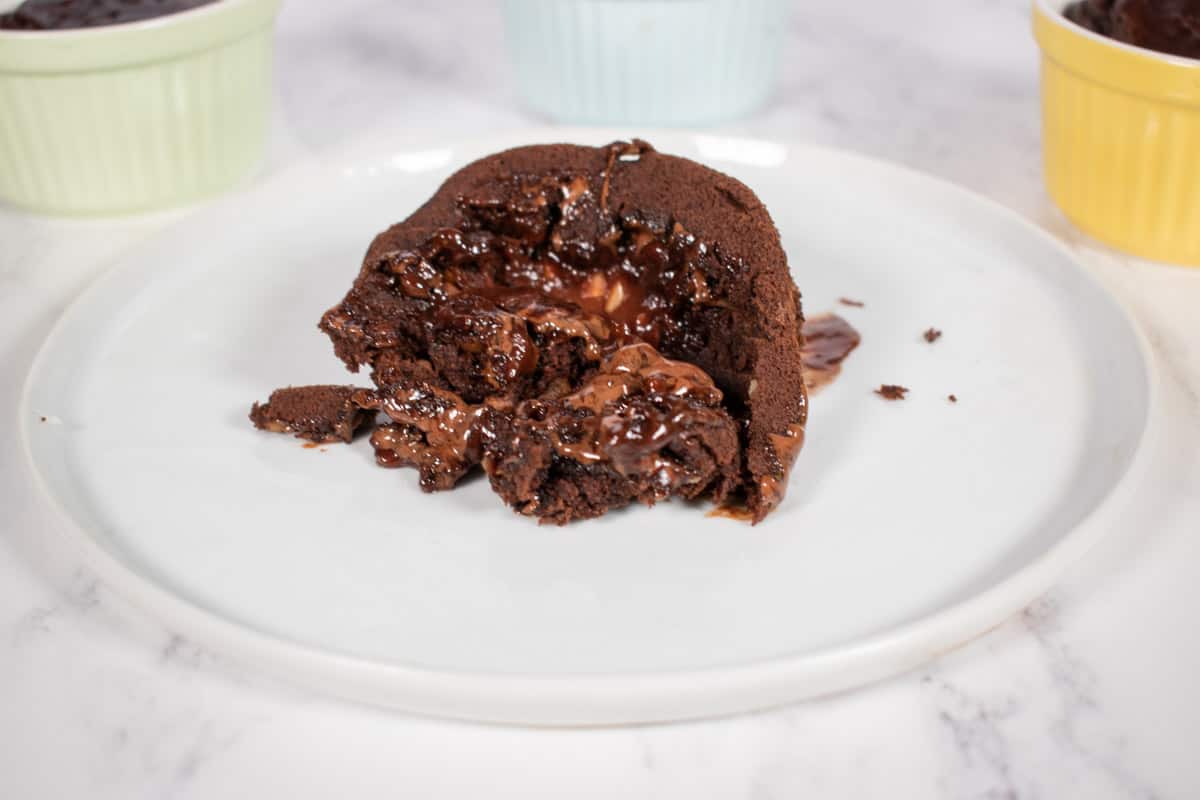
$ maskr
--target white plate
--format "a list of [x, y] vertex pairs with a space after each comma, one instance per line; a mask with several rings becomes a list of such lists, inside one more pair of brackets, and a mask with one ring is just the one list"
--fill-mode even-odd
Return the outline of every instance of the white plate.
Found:
[[[758, 707], [849, 687], [913, 666], [1001, 621], [1044, 590], [1104, 529], [1098, 512], [1130, 473], [1150, 416], [1152, 381], [1141, 337], [1117, 305], [1054, 240], [1005, 210], [942, 182], [847, 154], [780, 143], [658, 132], [651, 139], [660, 149], [699, 159], [740, 177], [759, 193], [775, 216], [809, 314], [835, 308], [857, 324], [865, 338], [837, 383], [814, 397], [807, 440], [782, 507], [754, 528], [678, 503], [634, 509], [564, 528], [541, 527], [508, 511], [479, 479], [449, 493], [422, 495], [413, 472], [376, 469], [367, 443], [307, 450], [294, 438], [256, 433], [245, 418], [249, 404], [282, 384], [347, 380], [315, 322], [348, 289], [370, 236], [415, 208], [453, 168], [489, 151], [535, 140], [608, 141], [616, 133], [537, 131], [310, 163], [191, 219], [130, 255], [72, 305], [46, 344], [30, 376], [20, 424], [33, 463], [53, 499], [74, 522], [77, 541], [106, 580], [165, 618], [182, 634], [277, 674], [340, 695], [428, 714], [545, 724], [615, 723], [708, 715]], [[911, 387], [908, 400], [887, 403], [871, 391], [883, 382]], [[946, 331], [932, 346], [920, 334], [931, 325]], [[836, 305], [842, 295], [866, 302], [861, 310]]]

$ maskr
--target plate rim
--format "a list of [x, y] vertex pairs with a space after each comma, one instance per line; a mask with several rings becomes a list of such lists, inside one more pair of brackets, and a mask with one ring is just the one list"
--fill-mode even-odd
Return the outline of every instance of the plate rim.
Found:
[[[1074, 525], [1038, 555], [989, 586], [930, 613], [853, 641], [809, 653], [789, 653], [721, 666], [641, 672], [547, 675], [467, 671], [414, 666], [341, 653], [271, 633], [205, 608], [143, 574], [100, 545], [54, 494], [34, 455], [30, 423], [33, 388], [65, 328], [101, 287], [124, 269], [125, 257], [196, 222], [192, 213], [137, 242], [114, 257], [62, 311], [38, 349], [24, 380], [17, 409], [21, 451], [38, 493], [61, 522], [60, 535], [104, 583], [163, 624], [249, 669], [329, 695], [422, 715], [498, 723], [557, 727], [604, 726], [714, 717], [760, 709], [846, 690], [908, 671], [997, 627], [1051, 586], [1105, 534], [1104, 523], [1129, 496], [1147, 468], [1152, 441], [1158, 438], [1161, 376], [1147, 338], [1129, 304], [1103, 278], [1087, 268], [1067, 244], [1011, 208], [956, 183], [907, 166], [847, 150], [783, 138], [733, 135], [687, 130], [645, 130], [639, 136], [652, 140], [704, 137], [779, 145], [827, 158], [840, 159], [957, 193], [964, 201], [1013, 223], [1061, 257], [1108, 301], [1134, 341], [1145, 378], [1146, 409], [1137, 445], [1111, 489]], [[326, 153], [304, 156], [246, 192], [227, 196], [198, 210], [199, 216], [242, 204], [313, 169], [370, 158], [378, 163], [401, 152], [434, 147], [468, 149], [492, 142], [627, 139], [627, 132], [602, 127], [531, 127], [482, 136], [445, 139], [431, 134], [406, 134], [381, 140], [378, 131]]]

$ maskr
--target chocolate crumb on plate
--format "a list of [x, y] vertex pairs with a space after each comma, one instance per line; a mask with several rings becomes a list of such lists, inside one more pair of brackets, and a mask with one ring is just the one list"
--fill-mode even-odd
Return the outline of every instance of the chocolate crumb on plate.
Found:
[[909, 390], [906, 386], [883, 384], [874, 392], [887, 400], [904, 400]]
[[846, 306], [861, 308], [865, 306], [864, 302], [844, 297], [839, 297], [838, 302]]
[[923, 337], [927, 343], [933, 343], [942, 337], [942, 330], [931, 327], [924, 332]]
[[956, 403], [958, 402], [958, 398], [954, 394], [950, 394], [949, 396], [948, 394], [948, 400], [952, 403]]

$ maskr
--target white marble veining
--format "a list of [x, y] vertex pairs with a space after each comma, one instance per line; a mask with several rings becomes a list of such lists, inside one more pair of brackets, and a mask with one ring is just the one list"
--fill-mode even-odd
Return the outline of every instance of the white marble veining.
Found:
[[[1056, 215], [1039, 186], [1036, 56], [1024, 0], [913, 0], [903, 3], [798, 2], [779, 93], [767, 109], [726, 129], [836, 145], [912, 165], [991, 195], [1068, 240], [1133, 309], [1154, 347], [1163, 382], [1161, 415], [1166, 433], [1155, 445], [1151, 475], [1110, 536], [1052, 591], [1010, 622], [918, 671], [841, 696], [728, 719], [651, 727], [556, 731], [481, 726], [408, 717], [309, 695], [245, 672], [159, 626], [96, 583], [52, 534], [57, 522], [33, 492], [11, 435], [0, 444], [0, 798], [419, 797], [707, 797], [1184, 798], [1200, 796], [1200, 687], [1200, 579], [1200, 272], [1130, 261], [1085, 240]], [[534, 121], [513, 103], [498, 15], [490, 3], [347, 0], [337, 4], [292, 0], [279, 26], [279, 120], [269, 170], [376, 129], [439, 130], [456, 136]], [[62, 307], [111, 257], [180, 214], [113, 221], [53, 221], [0, 211], [0, 418], [13, 420], [20, 383], [37, 346]]]

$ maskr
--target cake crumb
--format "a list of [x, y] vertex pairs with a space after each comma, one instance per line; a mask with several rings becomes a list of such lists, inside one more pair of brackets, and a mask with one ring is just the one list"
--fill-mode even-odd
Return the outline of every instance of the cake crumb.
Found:
[[895, 385], [883, 384], [874, 392], [887, 400], [900, 400], [905, 399], [906, 395], [910, 390], [906, 387]]
[[932, 343], [938, 340], [942, 335], [942, 331], [932, 327], [930, 327], [924, 332], [923, 336], [926, 342]]
[[844, 297], [839, 297], [838, 302], [846, 306], [861, 308], [865, 306], [864, 302]]
[[947, 399], [952, 403], [956, 403], [958, 402], [958, 398], [954, 394], [950, 394]]
[[40, 421], [45, 424], [48, 420], [48, 418], [44, 415], [40, 417]]

